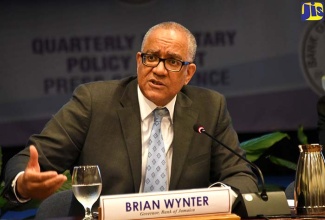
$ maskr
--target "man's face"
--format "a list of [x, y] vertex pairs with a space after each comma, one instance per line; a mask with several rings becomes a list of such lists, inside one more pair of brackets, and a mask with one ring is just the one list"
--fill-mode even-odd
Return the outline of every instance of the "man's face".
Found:
[[[163, 106], [170, 102], [173, 98], [181, 89], [184, 85], [188, 84], [195, 72], [196, 68], [195, 64], [184, 65], [179, 72], [173, 72], [166, 70], [162, 61], [158, 65], [157, 67], [148, 67], [142, 64], [141, 52], [138, 52], [136, 56], [137, 62], [137, 67], [138, 83], [141, 90], [145, 97], [154, 103], [158, 106]], [[185, 34], [181, 32], [172, 30], [159, 29], [152, 32], [146, 41], [142, 52], [152, 54], [162, 58], [173, 58], [185, 61], [191, 61], [188, 52], [188, 41]]]

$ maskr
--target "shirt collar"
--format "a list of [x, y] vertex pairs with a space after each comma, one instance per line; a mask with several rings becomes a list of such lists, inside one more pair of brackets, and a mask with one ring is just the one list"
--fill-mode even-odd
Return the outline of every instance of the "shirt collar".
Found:
[[[138, 97], [140, 109], [141, 119], [142, 121], [150, 115], [154, 109], [158, 107], [157, 105], [156, 105], [144, 96], [139, 87], [139, 84], [137, 87], [138, 93]], [[161, 107], [165, 107], [168, 109], [171, 120], [171, 123], [173, 123], [173, 118], [174, 108], [176, 100], [177, 94], [168, 104], [164, 106], [159, 106]]]

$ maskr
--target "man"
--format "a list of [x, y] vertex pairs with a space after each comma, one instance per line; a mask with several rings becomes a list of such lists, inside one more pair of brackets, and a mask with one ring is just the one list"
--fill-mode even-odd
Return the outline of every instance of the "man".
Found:
[[59, 110], [47, 124], [41, 133], [30, 138], [27, 146], [29, 146], [10, 160], [6, 168], [6, 185], [4, 194], [12, 201], [25, 202], [32, 198], [43, 199], [51, 195], [66, 181], [66, 177], [59, 173], [71, 168], [76, 165], [89, 164], [97, 164], [101, 170], [103, 185], [102, 195], [144, 192], [150, 132], [154, 122], [152, 111], [158, 107], [165, 107], [169, 110], [167, 116], [162, 118], [162, 134], [165, 147], [167, 166], [167, 190], [187, 189], [207, 187], [214, 182], [222, 182], [244, 192], [257, 192], [257, 182], [254, 174], [246, 162], [234, 155], [223, 147], [215, 143], [205, 136], [193, 132], [193, 125], [197, 123], [203, 124], [208, 132], [243, 156], [245, 154], [239, 147], [237, 135], [232, 126], [224, 97], [217, 92], [188, 85], [196, 70], [196, 65], [193, 63], [196, 51], [196, 42], [194, 36], [182, 25], [172, 22], [157, 24], [148, 31], [143, 40], [141, 51], [136, 54], [137, 68], [137, 77], [131, 77], [121, 80], [89, 83], [78, 87], [75, 91], [71, 100]]

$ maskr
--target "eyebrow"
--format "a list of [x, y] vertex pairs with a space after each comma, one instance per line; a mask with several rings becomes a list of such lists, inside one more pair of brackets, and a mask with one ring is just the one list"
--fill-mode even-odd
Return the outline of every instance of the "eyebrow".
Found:
[[[183, 60], [180, 55], [179, 55], [175, 53], [167, 52], [168, 56], [169, 56], [175, 59]], [[147, 50], [146, 54], [147, 53], [148, 53], [158, 56], [160, 52], [158, 49], [157, 51], [151, 50]]]

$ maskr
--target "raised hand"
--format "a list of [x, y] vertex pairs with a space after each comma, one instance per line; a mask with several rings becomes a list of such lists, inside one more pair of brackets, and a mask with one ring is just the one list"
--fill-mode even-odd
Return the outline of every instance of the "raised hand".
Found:
[[67, 180], [66, 176], [62, 174], [59, 174], [55, 171], [51, 171], [41, 172], [40, 167], [38, 161], [38, 154], [37, 149], [32, 144], [30, 147], [30, 159], [24, 173], [18, 177], [16, 187], [16, 191], [21, 198], [26, 199], [32, 198], [33, 199], [38, 199], [42, 200], [53, 194], [57, 189], [61, 187], [63, 183]]

